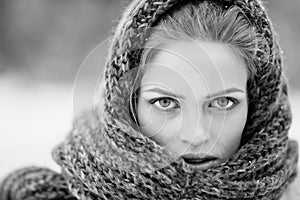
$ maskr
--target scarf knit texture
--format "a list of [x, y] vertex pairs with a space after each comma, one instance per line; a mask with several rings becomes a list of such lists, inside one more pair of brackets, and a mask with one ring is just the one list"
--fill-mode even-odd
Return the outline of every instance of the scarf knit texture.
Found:
[[247, 83], [249, 104], [248, 117], [243, 134], [246, 138], [244, 143], [237, 152], [209, 169], [203, 170], [188, 164], [181, 158], [177, 158], [170, 152], [139, 132], [130, 115], [129, 108], [129, 101], [140, 59], [142, 48], [146, 41], [152, 27], [156, 25], [165, 13], [170, 12], [174, 6], [190, 2], [186, 0], [135, 0], [127, 7], [115, 29], [105, 66], [103, 104], [85, 112], [79, 117], [75, 119], [74, 127], [65, 140], [54, 148], [52, 154], [53, 158], [61, 168], [62, 172], [58, 173], [46, 168], [32, 166], [20, 169], [8, 175], [2, 182], [0, 189], [0, 200], [52, 200], [65, 199], [69, 200], [122, 199], [254, 199], [279, 199], [289, 185], [297, 175], [298, 147], [297, 142], [289, 139], [288, 134], [292, 120], [291, 110], [288, 95], [288, 85], [283, 73], [281, 56], [281, 52], [271, 23], [262, 4], [259, 0], [214, 0], [226, 9], [235, 5], [241, 9], [255, 28], [256, 32], [263, 36], [264, 41], [258, 46], [259, 50], [255, 58], [257, 72], [253, 80]]

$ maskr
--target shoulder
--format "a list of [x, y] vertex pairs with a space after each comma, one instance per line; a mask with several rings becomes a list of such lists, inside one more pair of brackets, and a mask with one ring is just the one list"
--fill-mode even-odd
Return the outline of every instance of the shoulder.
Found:
[[299, 200], [300, 198], [300, 176], [298, 175], [294, 181], [289, 185], [283, 195], [280, 199], [281, 200]]
[[31, 166], [31, 167], [22, 168], [14, 171], [6, 176], [0, 183], [0, 200], [36, 200], [38, 199], [45, 200], [49, 199], [53, 197], [57, 197], [57, 199], [68, 200], [75, 200], [75, 198], [70, 195], [67, 185], [63, 177], [59, 174], [49, 169], [45, 168]]

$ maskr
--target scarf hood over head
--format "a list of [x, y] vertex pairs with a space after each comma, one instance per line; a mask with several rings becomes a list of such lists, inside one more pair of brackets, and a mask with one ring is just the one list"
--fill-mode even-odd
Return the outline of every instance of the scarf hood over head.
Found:
[[77, 120], [73, 130], [67, 138], [53, 150], [53, 158], [62, 168], [61, 177], [66, 181], [68, 189], [73, 196], [80, 200], [93, 199], [279, 199], [285, 189], [296, 177], [297, 171], [298, 146], [295, 141], [289, 140], [288, 135], [292, 118], [289, 100], [287, 83], [284, 77], [282, 66], [281, 53], [272, 25], [261, 2], [257, 0], [214, 0], [226, 9], [233, 6], [239, 7], [265, 41], [254, 60], [257, 72], [253, 80], [247, 83], [249, 107], [248, 116], [243, 135], [249, 136], [237, 152], [211, 168], [204, 170], [200, 170], [184, 162], [182, 158], [176, 158], [173, 154], [157, 144], [139, 131], [130, 114], [129, 102], [133, 88], [136, 72], [139, 67], [142, 48], [151, 30], [167, 12], [171, 11], [174, 6], [191, 2], [182, 0], [134, 0], [126, 9], [116, 29], [109, 51], [104, 73], [104, 85], [103, 105], [91, 111], [86, 112]]

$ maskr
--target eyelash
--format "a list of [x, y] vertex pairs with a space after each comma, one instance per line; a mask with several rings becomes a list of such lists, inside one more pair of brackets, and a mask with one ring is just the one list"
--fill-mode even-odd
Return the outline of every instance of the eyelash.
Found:
[[177, 101], [169, 97], [159, 97], [161, 98], [156, 98], [152, 99], [149, 101], [152, 105], [161, 100], [167, 99], [174, 102], [176, 101], [176, 106], [175, 108], [167, 109], [163, 110], [165, 109], [162, 109], [156, 108], [157, 106], [154, 108], [161, 112], [170, 112], [171, 109], [171, 112], [174, 112], [175, 109], [180, 107]]
[[[229, 111], [235, 108], [239, 103], [240, 102], [236, 99], [232, 97], [227, 96], [223, 96], [221, 97], [217, 97], [215, 101], [218, 99], [223, 98], [225, 98], [232, 102], [233, 105], [228, 108], [225, 108], [225, 110]], [[211, 106], [211, 103], [210, 104]]]
[[[179, 104], [176, 99], [175, 101], [173, 98], [167, 97], [159, 97], [161, 98], [156, 98], [152, 99], [149, 101], [152, 105], [161, 100], [167, 99], [171, 101], [176, 103], [176, 107], [168, 109], [163, 110], [165, 109], [156, 108], [158, 111], [163, 112], [175, 112], [173, 111], [177, 108], [180, 108]], [[213, 102], [216, 101], [221, 98], [225, 98], [232, 102], [234, 104], [231, 107], [227, 108], [224, 109], [227, 111], [229, 111], [236, 107], [239, 103], [240, 102], [236, 99], [232, 97], [227, 96], [223, 96], [221, 97], [217, 97], [215, 101], [214, 99]], [[209, 105], [213, 104], [210, 101]], [[223, 110], [222, 107], [221, 110]]]

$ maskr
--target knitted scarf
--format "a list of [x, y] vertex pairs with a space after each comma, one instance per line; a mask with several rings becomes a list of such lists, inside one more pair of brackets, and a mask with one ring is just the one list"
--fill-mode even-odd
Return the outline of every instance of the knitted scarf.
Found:
[[[237, 6], [241, 8], [258, 33], [263, 36], [264, 41], [259, 47], [255, 60], [257, 72], [253, 80], [247, 83], [249, 107], [247, 120], [243, 134], [244, 138], [241, 146], [237, 152], [228, 158], [221, 160], [213, 167], [203, 170], [189, 164], [139, 132], [137, 125], [132, 120], [129, 110], [129, 100], [140, 58], [143, 45], [150, 33], [150, 28], [155, 26], [165, 13], [171, 11], [174, 7], [189, 1], [185, 0], [135, 0], [127, 7], [115, 31], [105, 69], [104, 103], [84, 113], [75, 120], [74, 128], [67, 138], [53, 150], [53, 158], [60, 165], [62, 170], [60, 174], [42, 168], [31, 168], [21, 171], [4, 181], [0, 195], [1, 199], [26, 199], [26, 195], [31, 194], [31, 199], [79, 199], [83, 200], [94, 199], [266, 199], [279, 199], [287, 187], [295, 178], [297, 174], [298, 144], [288, 138], [288, 132], [292, 121], [292, 117], [288, 94], [288, 88], [281, 64], [281, 52], [271, 23], [262, 4], [257, 0], [230, 0], [216, 1], [226, 9], [232, 6]], [[28, 178], [17, 186], [13, 185], [21, 173]], [[32, 186], [28, 189], [20, 191], [25, 182]]]

